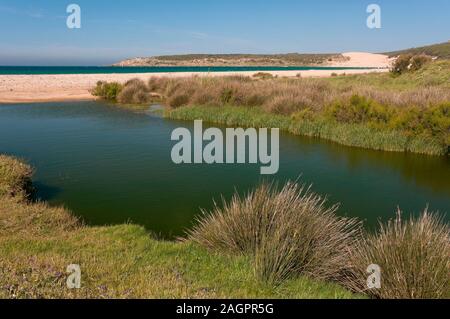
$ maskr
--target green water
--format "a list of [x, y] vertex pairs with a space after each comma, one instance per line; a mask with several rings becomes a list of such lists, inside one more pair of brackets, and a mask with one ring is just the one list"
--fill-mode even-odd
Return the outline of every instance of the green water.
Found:
[[[219, 199], [222, 193], [228, 199], [235, 189], [244, 192], [256, 185], [261, 179], [259, 172], [260, 165], [176, 165], [171, 162], [170, 152], [174, 143], [170, 139], [172, 129], [182, 126], [192, 129], [194, 123], [162, 119], [150, 112], [136, 113], [110, 105], [94, 102], [75, 102], [16, 105], [0, 105], [0, 152], [15, 155], [26, 159], [36, 168], [35, 181], [38, 197], [55, 205], [65, 205], [91, 225], [100, 225], [122, 223], [128, 221], [144, 225], [147, 229], [166, 237], [178, 236], [191, 225], [200, 208], [209, 209], [212, 205], [212, 198]], [[342, 202], [340, 214], [359, 217], [367, 221], [367, 225], [374, 225], [378, 219], [385, 220], [393, 216], [398, 205], [406, 212], [417, 213], [429, 205], [430, 209], [450, 213], [450, 162], [449, 158], [371, 151], [346, 147], [323, 141], [281, 133], [280, 144], [280, 171], [274, 178], [280, 181], [301, 177], [302, 182], [313, 183], [313, 190], [327, 195], [331, 202]]]

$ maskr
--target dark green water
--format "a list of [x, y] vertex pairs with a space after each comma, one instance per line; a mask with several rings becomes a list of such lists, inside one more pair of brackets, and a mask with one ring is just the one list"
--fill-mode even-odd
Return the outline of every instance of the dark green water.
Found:
[[[259, 165], [176, 165], [171, 162], [170, 152], [174, 143], [170, 139], [172, 130], [181, 126], [192, 128], [194, 123], [165, 120], [149, 113], [138, 113], [95, 102], [77, 102], [18, 105], [0, 105], [0, 153], [6, 153], [26, 158], [36, 168], [35, 183], [40, 198], [56, 205], [63, 204], [85, 219], [88, 223], [97, 225], [122, 223], [128, 221], [145, 225], [147, 229], [168, 237], [182, 234], [184, 228], [190, 227], [200, 207], [208, 209], [212, 206], [212, 198], [219, 199], [221, 194], [228, 198], [236, 188], [244, 192], [260, 182]], [[280, 172], [274, 177], [278, 180], [295, 179], [301, 175], [304, 182], [314, 184], [313, 190], [328, 195], [330, 202], [342, 202], [340, 213], [365, 219], [368, 225], [374, 225], [380, 218], [384, 220], [393, 217], [398, 205], [406, 212], [416, 213], [422, 210], [429, 204], [430, 209], [450, 213], [450, 162], [448, 158], [371, 151], [340, 146], [332, 143], [282, 133], [280, 141]]]

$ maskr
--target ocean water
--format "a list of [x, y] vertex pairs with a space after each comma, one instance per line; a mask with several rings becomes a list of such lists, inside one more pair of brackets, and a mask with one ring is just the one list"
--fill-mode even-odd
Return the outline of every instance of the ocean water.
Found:
[[294, 71], [317, 70], [340, 70], [363, 69], [369, 69], [371, 68], [345, 67], [321, 67], [291, 66], [287, 67], [265, 66], [217, 66], [213, 67], [203, 66], [194, 67], [186, 66], [172, 66], [168, 67], [164, 66], [154, 67], [124, 67], [102, 66], [0, 66], [0, 75], [26, 75], [63, 74], [102, 74], [125, 73], [154, 73], [167, 72], [171, 73], [178, 72], [228, 72], [251, 71]]

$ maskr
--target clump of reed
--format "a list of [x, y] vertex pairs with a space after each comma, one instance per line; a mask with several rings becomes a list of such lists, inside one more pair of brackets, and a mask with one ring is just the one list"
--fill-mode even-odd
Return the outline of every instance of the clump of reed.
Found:
[[66, 210], [62, 208], [50, 208], [46, 203], [33, 203], [29, 200], [33, 190], [31, 178], [34, 170], [29, 165], [14, 157], [0, 154], [0, 236], [15, 235], [20, 235], [22, 239], [27, 236], [39, 233], [51, 234], [61, 230], [71, 229], [79, 225], [79, 221]]
[[13, 157], [8, 156], [0, 154], [0, 197], [5, 196], [22, 198], [26, 198], [31, 194], [32, 190], [32, 186], [31, 179], [33, 172], [32, 168], [28, 165], [21, 161]]
[[117, 96], [117, 102], [125, 104], [140, 104], [149, 103], [151, 100], [151, 96], [145, 83], [145, 82], [139, 79], [135, 78], [130, 80], [126, 82], [120, 92]]
[[[188, 234], [188, 239], [214, 251], [230, 254], [242, 254], [251, 256], [255, 273], [259, 279], [272, 284], [277, 284], [287, 279], [300, 275], [322, 280], [335, 281], [357, 293], [364, 293], [374, 298], [393, 299], [450, 298], [450, 227], [436, 214], [429, 213], [426, 209], [420, 216], [403, 220], [400, 213], [386, 224], [381, 223], [377, 232], [367, 233], [362, 230], [362, 224], [357, 219], [343, 218], [336, 215], [337, 206], [327, 206], [324, 198], [295, 183], [289, 182], [280, 189], [274, 184], [264, 183], [243, 197], [235, 194], [229, 202], [223, 201], [222, 207], [216, 204], [212, 212], [203, 212], [196, 226]], [[379, 266], [381, 271], [381, 288], [368, 287], [369, 276], [368, 268], [373, 265]]]
[[352, 247], [355, 243], [360, 232], [360, 223], [355, 219], [339, 217], [335, 214], [337, 206], [328, 207], [325, 198], [313, 193], [310, 189], [293, 182], [289, 182], [280, 189], [274, 184], [264, 183], [244, 197], [235, 194], [230, 202], [223, 202], [223, 208], [216, 205], [212, 212], [205, 212], [194, 229], [189, 232], [189, 239], [209, 249], [226, 253], [243, 254], [249, 254], [254, 260], [254, 270], [259, 279], [272, 283], [277, 283], [292, 276], [305, 275], [319, 279], [339, 280], [345, 272]]
[[[437, 214], [433, 214], [425, 210], [422, 215], [416, 218], [412, 217], [406, 220], [402, 219], [400, 211], [395, 219], [385, 224], [380, 223], [378, 233], [366, 235], [354, 248], [351, 260], [353, 274], [344, 284], [355, 291], [366, 293], [375, 298], [392, 299], [401, 299], [450, 298], [450, 227]], [[372, 264], [379, 265], [381, 272], [381, 288], [368, 289], [367, 283], [367, 267]]]

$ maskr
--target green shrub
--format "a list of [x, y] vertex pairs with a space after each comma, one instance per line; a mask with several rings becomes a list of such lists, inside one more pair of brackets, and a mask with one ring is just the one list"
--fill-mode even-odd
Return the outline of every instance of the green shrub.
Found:
[[116, 101], [117, 97], [120, 93], [122, 89], [122, 85], [119, 83], [115, 82], [107, 83], [109, 82], [98, 81], [95, 88], [91, 90], [91, 94], [95, 96], [97, 96], [103, 99], [111, 101]]
[[426, 64], [431, 62], [431, 58], [425, 55], [415, 55], [417, 56], [413, 56], [410, 61], [410, 71], [417, 71], [422, 68]]
[[[402, 220], [400, 212], [395, 220], [390, 221], [387, 225], [381, 224], [379, 231], [375, 234], [368, 234], [357, 246], [352, 258], [352, 265], [353, 275], [347, 278], [346, 285], [356, 291], [363, 292], [377, 298], [393, 299], [418, 298], [450, 298], [450, 227], [438, 216], [425, 211], [418, 219], [412, 217], [408, 220]], [[381, 289], [368, 289], [366, 284], [368, 275], [366, 271], [368, 266], [374, 264], [381, 268]]]
[[167, 99], [167, 103], [170, 107], [175, 108], [177, 108], [188, 104], [189, 102], [190, 97], [187, 94], [183, 93], [178, 93], [174, 95]]
[[24, 198], [31, 194], [32, 188], [31, 178], [33, 171], [31, 167], [16, 158], [0, 154], [0, 197], [5, 196]]
[[313, 193], [309, 189], [294, 183], [289, 182], [280, 191], [275, 184], [263, 184], [243, 198], [236, 193], [230, 202], [223, 202], [223, 207], [216, 206], [211, 213], [204, 212], [204, 216], [200, 218], [198, 225], [188, 234], [190, 239], [211, 250], [229, 253], [241, 253], [253, 256], [255, 273], [262, 280], [273, 283], [277, 283], [284, 279], [301, 274], [320, 279], [339, 279], [345, 272], [350, 251], [359, 233], [360, 225], [355, 219], [349, 219], [336, 216], [337, 206], [327, 207], [325, 199]]
[[392, 73], [396, 75], [399, 75], [403, 73], [408, 71], [411, 61], [412, 55], [408, 54], [404, 54], [406, 55], [400, 55], [395, 61], [391, 70]]

